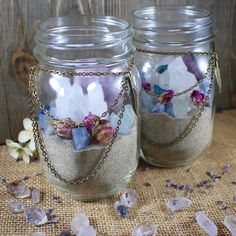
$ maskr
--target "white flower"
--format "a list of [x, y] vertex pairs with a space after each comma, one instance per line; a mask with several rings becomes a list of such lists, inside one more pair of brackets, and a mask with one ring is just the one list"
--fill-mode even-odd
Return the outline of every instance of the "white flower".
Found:
[[33, 152], [28, 148], [23, 146], [23, 145], [13, 141], [9, 139], [6, 139], [6, 144], [8, 147], [8, 149], [10, 156], [17, 160], [19, 159], [23, 159], [25, 162], [30, 163], [31, 157], [33, 156]]
[[18, 140], [20, 143], [24, 143], [28, 142], [27, 147], [29, 150], [33, 152], [36, 149], [35, 146], [33, 134], [33, 128], [32, 124], [33, 122], [29, 118], [25, 118], [23, 121], [23, 125], [25, 130], [21, 131], [18, 136]]

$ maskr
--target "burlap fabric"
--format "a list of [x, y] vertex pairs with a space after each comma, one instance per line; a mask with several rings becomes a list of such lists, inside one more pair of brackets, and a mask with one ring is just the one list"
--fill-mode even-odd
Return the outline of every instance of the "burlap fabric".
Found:
[[[223, 225], [224, 215], [229, 214], [236, 215], [236, 204], [233, 200], [233, 196], [236, 196], [236, 185], [231, 184], [232, 180], [236, 180], [236, 110], [230, 110], [216, 115], [213, 143], [210, 149], [199, 160], [192, 164], [189, 172], [186, 171], [187, 167], [175, 169], [163, 169], [150, 167], [150, 171], [142, 171], [148, 164], [141, 163], [135, 176], [129, 186], [136, 189], [140, 196], [137, 205], [129, 211], [129, 218], [121, 218], [116, 215], [113, 208], [114, 202], [118, 199], [118, 195], [110, 198], [101, 200], [93, 203], [82, 203], [69, 198], [52, 187], [46, 180], [44, 175], [40, 176], [34, 176], [35, 172], [42, 172], [41, 166], [37, 163], [33, 163], [29, 165], [23, 162], [16, 162], [8, 156], [6, 145], [0, 148], [0, 176], [5, 178], [9, 181], [17, 180], [26, 175], [33, 176], [27, 180], [26, 181], [29, 187], [38, 187], [44, 194], [43, 199], [39, 205], [46, 210], [52, 207], [54, 212], [59, 215], [59, 221], [54, 225], [47, 225], [36, 227], [26, 223], [23, 213], [17, 214], [13, 214], [9, 213], [7, 206], [12, 198], [6, 191], [5, 187], [0, 185], [0, 236], [20, 236], [32, 235], [33, 232], [42, 231], [49, 235], [58, 235], [64, 229], [69, 228], [71, 220], [75, 213], [80, 212], [85, 212], [91, 220], [91, 224], [96, 228], [98, 236], [126, 236], [131, 235], [133, 228], [140, 223], [147, 221], [154, 222], [159, 224], [158, 235], [206, 235], [190, 218], [196, 214], [196, 208], [201, 207], [217, 225], [219, 229], [219, 235], [231, 235]], [[194, 186], [197, 183], [207, 178], [206, 171], [211, 170], [221, 175], [225, 164], [230, 164], [230, 174], [224, 175], [217, 185], [209, 190], [208, 194], [202, 193], [198, 191], [192, 196], [193, 205], [187, 210], [175, 214], [173, 219], [167, 219], [167, 211], [164, 205], [164, 201], [172, 196], [171, 194], [183, 195], [181, 191], [167, 188], [165, 180], [171, 177], [176, 183], [190, 183]], [[218, 200], [223, 200], [230, 208], [224, 211], [221, 205], [217, 204]], [[60, 196], [62, 202], [59, 204], [53, 203], [53, 196]], [[30, 205], [31, 199], [25, 199], [21, 201]]]

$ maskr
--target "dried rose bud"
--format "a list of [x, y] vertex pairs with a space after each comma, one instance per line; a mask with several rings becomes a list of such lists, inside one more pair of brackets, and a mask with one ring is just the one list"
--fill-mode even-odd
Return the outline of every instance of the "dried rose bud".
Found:
[[166, 104], [170, 103], [174, 95], [174, 91], [172, 90], [167, 90], [161, 94], [159, 99], [160, 103], [165, 104]]
[[97, 142], [103, 144], [107, 144], [113, 137], [116, 131], [111, 125], [110, 123], [104, 123], [106, 124], [99, 125], [97, 129], [97, 131], [94, 137], [96, 143]]
[[205, 95], [199, 91], [197, 90], [193, 90], [190, 97], [195, 105], [200, 106], [198, 105], [203, 105], [205, 99]]
[[95, 128], [97, 128], [99, 124], [99, 120], [100, 120], [99, 116], [95, 115], [90, 112], [89, 113], [83, 120], [83, 123], [84, 125], [87, 129], [90, 134], [92, 134]]
[[150, 91], [151, 89], [151, 84], [146, 82], [142, 82], [142, 86], [144, 90]]
[[72, 138], [72, 129], [78, 126], [77, 125], [77, 124], [69, 118], [63, 118], [58, 120], [53, 123], [53, 127], [55, 128], [55, 132], [58, 136], [66, 138]]

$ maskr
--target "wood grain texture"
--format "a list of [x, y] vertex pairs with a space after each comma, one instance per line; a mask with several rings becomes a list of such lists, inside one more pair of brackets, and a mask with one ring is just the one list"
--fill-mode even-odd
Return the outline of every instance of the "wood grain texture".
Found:
[[39, 21], [51, 17], [58, 16], [84, 14], [95, 15], [110, 15], [120, 17], [126, 20], [130, 21], [130, 15], [132, 10], [137, 8], [154, 5], [162, 5], [167, 4], [176, 5], [194, 5], [206, 8], [212, 11], [217, 31], [216, 42], [217, 42], [222, 74], [223, 86], [222, 93], [218, 96], [217, 101], [218, 106], [223, 108], [236, 107], [236, 79], [234, 78], [236, 74], [236, 49], [235, 45], [236, 37], [236, 0], [229, 0], [225, 1], [219, 0], [128, 0], [42, 0], [38, 1], [34, 0], [0, 0], [0, 38], [1, 42], [0, 49], [1, 56], [0, 63], [0, 136], [0, 143], [4, 142], [5, 138], [17, 138], [18, 133], [22, 127], [22, 119], [28, 115], [28, 102], [27, 93], [16, 79], [11, 64], [11, 57], [16, 50], [22, 49], [31, 54], [35, 45], [34, 41], [35, 27]]

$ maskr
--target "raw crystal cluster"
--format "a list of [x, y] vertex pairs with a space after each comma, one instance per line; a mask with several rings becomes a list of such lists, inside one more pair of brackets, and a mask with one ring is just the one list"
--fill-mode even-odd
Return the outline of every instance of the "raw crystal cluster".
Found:
[[55, 107], [55, 117], [58, 119], [66, 118], [68, 117], [79, 125], [83, 121], [84, 117], [88, 115], [89, 113], [96, 114], [100, 116], [103, 112], [107, 110], [107, 104], [104, 99], [104, 95], [101, 83], [93, 82], [88, 84], [86, 93], [84, 93], [83, 89], [79, 83], [80, 81], [75, 79], [72, 84], [69, 78], [61, 76], [55, 76], [51, 77], [49, 82], [52, 88], [56, 93], [56, 99], [52, 102]]
[[[134, 125], [135, 119], [135, 114], [133, 109], [131, 105], [127, 104], [125, 107], [125, 109], [122, 120], [121, 125], [120, 125], [118, 133], [121, 134], [129, 134], [131, 131], [132, 126]], [[112, 112], [109, 118], [109, 120], [113, 128], [115, 128], [117, 127], [117, 123], [120, 117], [113, 112]]]
[[114, 207], [118, 215], [122, 217], [127, 217], [128, 215], [128, 208], [132, 208], [134, 206], [138, 199], [138, 195], [136, 191], [137, 190], [131, 189], [126, 189], [122, 194], [119, 201], [117, 201], [114, 205]]
[[24, 181], [20, 180], [18, 180], [11, 182], [6, 185], [7, 191], [9, 193], [14, 197], [17, 198], [26, 198], [30, 196], [31, 192], [29, 188], [27, 186]]
[[72, 218], [71, 226], [71, 230], [78, 236], [96, 236], [96, 231], [90, 224], [88, 217], [83, 213], [77, 213], [73, 219]]
[[218, 229], [217, 227], [211, 219], [209, 219], [207, 215], [203, 212], [198, 212], [196, 215], [196, 221], [197, 223], [200, 227], [201, 228], [210, 236], [217, 236], [218, 234]]
[[178, 196], [176, 198], [170, 199], [166, 202], [166, 206], [172, 211], [170, 212], [174, 212], [178, 211], [183, 210], [191, 206], [192, 202], [192, 201], [186, 198], [185, 198]]
[[24, 214], [26, 219], [29, 223], [37, 226], [42, 225], [48, 222], [48, 219], [46, 214], [44, 210], [40, 208], [36, 208], [26, 207], [24, 209]]
[[[45, 212], [44, 209], [35, 207], [29, 207], [25, 206], [22, 202], [17, 201], [13, 201], [9, 203], [8, 208], [11, 213], [15, 214], [19, 213], [24, 212], [24, 215], [27, 221], [32, 224], [37, 226], [42, 225], [47, 223], [51, 223], [52, 219], [52, 215]], [[17, 180], [6, 184], [6, 188], [8, 193], [12, 195], [15, 198], [21, 199], [30, 197], [31, 195], [31, 199], [33, 204], [37, 204], [40, 202], [40, 198], [41, 194], [39, 189], [35, 188], [32, 188], [32, 190], [28, 187], [24, 181], [20, 180]], [[39, 232], [35, 232], [34, 235], [43, 235], [43, 233]], [[56, 218], [53, 218], [54, 222]]]
[[[190, 91], [179, 96], [174, 96], [174, 94], [179, 93], [193, 86], [196, 82], [201, 80], [203, 75], [200, 69], [198, 62], [194, 56], [190, 55], [186, 55], [182, 57], [179, 56], [175, 57], [171, 57], [167, 56], [159, 59], [159, 63], [156, 65], [150, 65], [145, 63], [141, 71], [142, 86], [144, 91], [142, 93], [142, 102], [143, 106], [150, 112], [155, 113], [161, 113], [165, 112], [171, 117], [182, 117], [188, 115], [189, 112], [197, 106], [202, 106], [206, 96], [209, 89], [210, 81], [207, 77], [201, 81], [199, 85], [195, 87], [194, 91]], [[149, 92], [156, 94], [156, 97], [147, 93]], [[209, 105], [208, 103], [205, 105]]]
[[139, 226], [136, 226], [132, 234], [132, 236], [155, 236], [157, 235], [157, 231], [158, 227], [157, 224], [152, 223], [148, 222], [146, 222], [146, 223], [138, 225]]
[[16, 214], [22, 212], [23, 212], [24, 208], [24, 205], [22, 203], [18, 202], [14, 201], [16, 202], [11, 202], [8, 207], [10, 212]]
[[224, 224], [230, 232], [232, 235], [232, 236], [236, 236], [236, 218], [235, 216], [227, 215], [226, 217], [225, 215]]
[[33, 188], [32, 193], [31, 191], [32, 199], [32, 203], [34, 204], [38, 204], [40, 201], [40, 197], [41, 193], [40, 195], [40, 190], [36, 188]]

